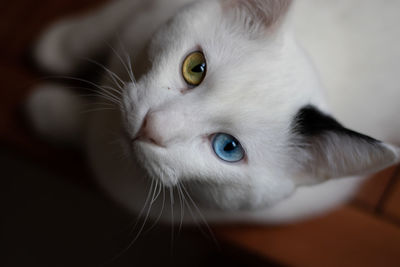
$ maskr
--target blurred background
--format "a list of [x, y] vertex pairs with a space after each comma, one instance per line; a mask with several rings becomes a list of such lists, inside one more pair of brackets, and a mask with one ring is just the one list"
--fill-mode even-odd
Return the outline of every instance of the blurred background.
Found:
[[143, 235], [129, 248], [130, 243], [136, 234], [132, 231], [136, 218], [108, 199], [94, 183], [81, 153], [65, 148], [55, 148], [33, 134], [24, 119], [22, 107], [27, 96], [46, 74], [42, 73], [35, 67], [30, 58], [30, 49], [41, 31], [54, 21], [69, 15], [84, 12], [102, 4], [106, 0], [54, 1], [15, 0], [2, 2], [0, 12], [0, 167], [1, 212], [0, 219], [0, 266], [229, 266], [400, 266], [400, 177], [399, 168], [395, 166], [376, 175], [367, 182], [351, 203], [325, 216], [295, 225], [277, 226], [226, 225], [212, 226], [217, 242], [196, 228], [184, 228], [179, 234], [176, 228], [172, 238], [170, 225], [159, 225]]

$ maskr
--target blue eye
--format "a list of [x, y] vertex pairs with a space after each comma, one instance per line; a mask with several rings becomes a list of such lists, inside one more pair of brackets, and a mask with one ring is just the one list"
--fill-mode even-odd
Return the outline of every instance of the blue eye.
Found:
[[245, 153], [240, 143], [237, 139], [230, 135], [222, 133], [218, 133], [220, 134], [216, 134], [212, 141], [212, 146], [214, 151], [219, 158], [225, 161], [230, 162], [236, 162], [241, 161], [244, 157]]

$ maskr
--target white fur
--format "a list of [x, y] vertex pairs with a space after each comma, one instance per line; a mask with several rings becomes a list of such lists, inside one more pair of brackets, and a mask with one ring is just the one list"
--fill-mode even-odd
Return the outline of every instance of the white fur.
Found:
[[[197, 220], [201, 217], [193, 203], [199, 203], [204, 217], [210, 221], [238, 221], [271, 222], [289, 221], [317, 214], [330, 209], [348, 199], [362, 180], [356, 177], [336, 177], [356, 175], [378, 170], [398, 161], [399, 153], [396, 147], [386, 144], [380, 146], [382, 155], [362, 142], [354, 142], [335, 136], [317, 153], [295, 148], [297, 140], [291, 130], [294, 115], [305, 105], [312, 104], [325, 112], [330, 112], [328, 102], [334, 108], [333, 112], [348, 126], [391, 142], [399, 141], [400, 125], [396, 117], [398, 106], [392, 99], [397, 95], [395, 73], [398, 60], [388, 62], [400, 49], [399, 40], [387, 37], [376, 24], [383, 26], [399, 21], [392, 12], [399, 4], [387, 2], [387, 21], [379, 21], [376, 10], [382, 6], [371, 1], [337, 1], [328, 8], [312, 0], [298, 2], [286, 16], [285, 9], [276, 6], [288, 1], [255, 1], [244, 9], [238, 3], [249, 0], [225, 1], [175, 1], [153, 0], [144, 8], [133, 10], [141, 5], [135, 1], [121, 1], [72, 23], [76, 30], [64, 32], [60, 26], [52, 29], [38, 47], [37, 56], [42, 65], [69, 72], [80, 63], [76, 60], [57, 63], [61, 59], [88, 55], [93, 47], [97, 50], [108, 49], [100, 43], [114, 38], [113, 32], [119, 31], [108, 67], [127, 81], [122, 91], [122, 103], [115, 111], [93, 112], [86, 128], [87, 149], [94, 171], [100, 182], [113, 197], [135, 212], [139, 212], [145, 203], [149, 185], [153, 182], [153, 197], [163, 195], [152, 201], [150, 215], [156, 218], [161, 211], [163, 220]], [[236, 164], [227, 164], [216, 157], [210, 145], [210, 135], [220, 132], [232, 134], [241, 142], [246, 151], [246, 160]], [[193, 89], [188, 88], [181, 75], [180, 68], [185, 56], [200, 48], [205, 53], [208, 66], [207, 76], [201, 85]], [[143, 142], [132, 142], [143, 123], [146, 116], [151, 119], [150, 127], [163, 146], [159, 147]], [[63, 38], [71, 38], [81, 50], [69, 56], [59, 49], [58, 36], [66, 34]], [[140, 74], [137, 81], [133, 80], [120, 58], [126, 51], [131, 57], [134, 72]], [[99, 22], [110, 27], [79, 44], [82, 33], [96, 31]], [[161, 189], [160, 182], [175, 194], [173, 219], [168, 202], [173, 200]], [[275, 12], [272, 19], [263, 19], [258, 16], [266, 7]], [[388, 107], [378, 112], [370, 111], [378, 98]], [[333, 161], [325, 165], [315, 155], [328, 153]], [[298, 38], [316, 63], [316, 68], [298, 43]], [[182, 194], [191, 208], [180, 209]], [[338, 164], [339, 156], [348, 158], [347, 164]], [[372, 89], [382, 80], [382, 85], [377, 92]], [[329, 89], [327, 99], [322, 84]], [[193, 202], [186, 193], [185, 188], [194, 197]], [[357, 9], [352, 8], [356, 2], [363, 7]], [[322, 70], [322, 83], [316, 70]], [[341, 178], [319, 183], [327, 178]], [[356, 31], [360, 39], [352, 39]], [[150, 64], [146, 60], [147, 51], [150, 56]], [[116, 85], [103, 79], [108, 86]], [[361, 120], [367, 111], [371, 115]], [[152, 67], [145, 73], [145, 65]], [[306, 164], [316, 164], [315, 168]]]

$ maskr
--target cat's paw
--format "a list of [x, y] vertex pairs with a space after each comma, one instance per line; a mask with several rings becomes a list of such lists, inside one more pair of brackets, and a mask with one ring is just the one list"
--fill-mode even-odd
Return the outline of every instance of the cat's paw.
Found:
[[57, 22], [45, 31], [43, 33], [34, 46], [33, 57], [37, 64], [45, 71], [58, 74], [71, 74], [75, 72], [78, 59], [75, 57], [71, 47], [71, 33], [76, 27], [77, 23], [77, 19], [68, 19]]
[[28, 99], [25, 108], [26, 114], [34, 130], [48, 141], [60, 143], [77, 144], [81, 136], [82, 118], [82, 112], [83, 100], [63, 86], [55, 84], [44, 84], [34, 90], [30, 97]]

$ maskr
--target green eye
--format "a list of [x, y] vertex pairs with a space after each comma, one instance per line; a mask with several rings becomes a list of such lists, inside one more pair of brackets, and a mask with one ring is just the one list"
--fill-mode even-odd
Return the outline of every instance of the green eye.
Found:
[[182, 68], [182, 74], [184, 79], [189, 85], [193, 86], [197, 86], [201, 84], [206, 75], [207, 67], [206, 60], [204, 54], [201, 52], [197, 51], [192, 53], [187, 56], [183, 63]]

